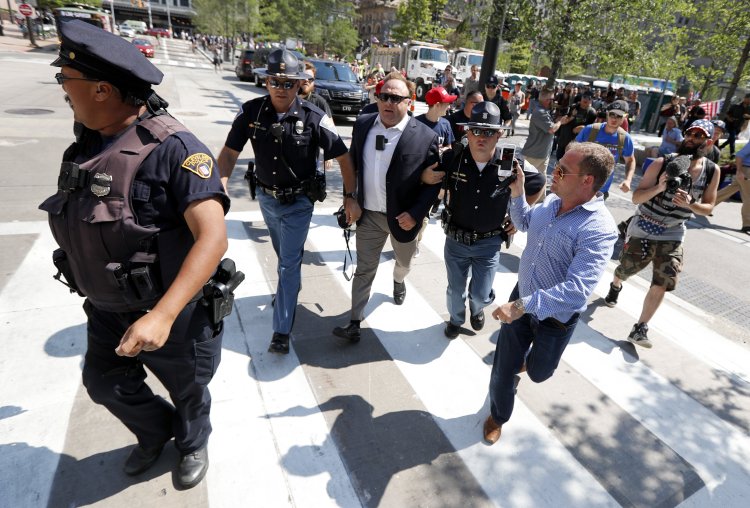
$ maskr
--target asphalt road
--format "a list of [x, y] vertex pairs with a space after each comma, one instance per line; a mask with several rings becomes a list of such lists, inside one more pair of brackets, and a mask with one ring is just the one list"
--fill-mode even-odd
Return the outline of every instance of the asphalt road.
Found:
[[[746, 506], [750, 495], [750, 361], [747, 319], [749, 275], [744, 266], [750, 244], [741, 233], [738, 203], [722, 204], [710, 218], [693, 220], [685, 242], [686, 264], [681, 287], [669, 296], [651, 324], [654, 350], [636, 350], [624, 340], [639, 312], [649, 277], [629, 279], [615, 310], [601, 305], [609, 280], [602, 281], [553, 379], [537, 385], [522, 377], [515, 412], [499, 443], [490, 448], [481, 442], [481, 424], [487, 413], [486, 393], [497, 327], [494, 323], [449, 342], [443, 337], [446, 286], [440, 226], [431, 222], [407, 283], [408, 293], [403, 307], [391, 304], [392, 255], [385, 251], [368, 310], [362, 342], [353, 347], [334, 338], [329, 330], [346, 322], [350, 287], [341, 275], [344, 243], [332, 215], [341, 200], [339, 175], [331, 171], [329, 199], [317, 208], [306, 247], [301, 294], [290, 355], [282, 358], [265, 353], [271, 334], [270, 300], [276, 283], [275, 258], [256, 203], [249, 199], [241, 169], [252, 156], [249, 143], [230, 182], [229, 254], [248, 277], [238, 291], [234, 313], [227, 322], [221, 368], [210, 385], [214, 397], [210, 471], [204, 483], [190, 491], [178, 491], [171, 476], [177, 454], [169, 448], [153, 470], [135, 479], [123, 476], [119, 468], [133, 443], [132, 436], [102, 408], [91, 403], [80, 383], [80, 368], [85, 345], [85, 320], [78, 300], [52, 279], [51, 253], [54, 243], [37, 204], [54, 192], [60, 155], [72, 138], [72, 119], [49, 65], [53, 53], [23, 54], [0, 50], [0, 61], [7, 77], [0, 81], [0, 267], [0, 341], [5, 352], [0, 358], [0, 498], [3, 506], [155, 506], [166, 507], [245, 506], [666, 506]], [[254, 85], [239, 82], [231, 72], [185, 66], [177, 48], [155, 58], [167, 75], [158, 92], [170, 102], [170, 110], [218, 155], [238, 107], [260, 91]], [[504, 252], [494, 288], [499, 295], [508, 295], [525, 238], [519, 234], [508, 252]], [[625, 219], [632, 209], [629, 198], [616, 192], [607, 203], [617, 219]], [[352, 120], [335, 119], [343, 137], [349, 140]], [[523, 143], [526, 123], [522, 123], [514, 142]]]

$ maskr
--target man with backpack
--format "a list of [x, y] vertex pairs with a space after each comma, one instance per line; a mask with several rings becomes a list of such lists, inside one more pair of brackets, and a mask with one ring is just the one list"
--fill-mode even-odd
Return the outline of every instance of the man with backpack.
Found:
[[[616, 162], [622, 157], [625, 164], [625, 177], [620, 185], [620, 189], [626, 193], [630, 191], [630, 186], [636, 167], [632, 137], [621, 127], [628, 113], [628, 104], [623, 100], [616, 100], [607, 107], [607, 118], [605, 123], [597, 123], [584, 127], [576, 138], [576, 142], [594, 142], [604, 146], [610, 150]], [[605, 201], [608, 197], [609, 191], [614, 175], [614, 171], [599, 191], [603, 193]]]
[[714, 125], [709, 120], [701, 119], [694, 122], [688, 129], [676, 155], [672, 154], [655, 160], [647, 169], [631, 199], [638, 207], [627, 228], [626, 239], [610, 289], [603, 302], [610, 307], [616, 306], [623, 281], [653, 263], [652, 283], [644, 301], [641, 314], [628, 337], [629, 342], [650, 349], [652, 345], [648, 337], [648, 324], [663, 300], [665, 293], [675, 289], [679, 272], [682, 268], [683, 253], [682, 244], [686, 230], [685, 223], [693, 214], [707, 216], [713, 209], [721, 173], [715, 164], [706, 158], [713, 146]]

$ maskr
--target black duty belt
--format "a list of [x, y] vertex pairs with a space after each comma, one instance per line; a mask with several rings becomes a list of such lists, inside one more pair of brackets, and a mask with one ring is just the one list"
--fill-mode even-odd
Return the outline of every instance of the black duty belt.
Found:
[[304, 189], [300, 186], [296, 187], [292, 187], [282, 188], [265, 185], [265, 184], [256, 178], [257, 187], [261, 189], [264, 193], [273, 197], [276, 199], [283, 199], [293, 197], [304, 193]]
[[502, 228], [483, 233], [477, 233], [476, 231], [466, 230], [449, 225], [445, 225], [443, 229], [446, 235], [450, 238], [460, 243], [467, 245], [471, 245], [477, 241], [498, 236], [502, 236], [506, 234]]

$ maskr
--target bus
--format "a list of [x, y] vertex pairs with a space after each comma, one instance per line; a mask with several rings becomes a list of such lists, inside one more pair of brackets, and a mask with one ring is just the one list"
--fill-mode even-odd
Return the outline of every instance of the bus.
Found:
[[113, 27], [112, 18], [109, 12], [95, 7], [82, 4], [69, 4], [65, 6], [53, 9], [55, 20], [60, 34], [60, 22], [74, 19], [78, 19], [91, 24], [109, 32], [114, 32]]

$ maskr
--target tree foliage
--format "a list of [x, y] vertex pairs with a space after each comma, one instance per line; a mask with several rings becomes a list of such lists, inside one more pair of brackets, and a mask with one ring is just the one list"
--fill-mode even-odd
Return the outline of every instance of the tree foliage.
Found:
[[441, 18], [448, 0], [407, 0], [398, 7], [396, 15], [397, 24], [393, 30], [393, 36], [397, 41], [418, 40], [443, 40], [448, 32], [441, 22]]
[[[39, 10], [46, 9], [53, 9], [58, 7], [62, 7], [68, 4], [73, 3], [69, 0], [37, 0], [37, 7]], [[102, 0], [76, 0], [75, 4], [76, 3], [88, 5], [95, 7], [102, 7]], [[17, 4], [21, 3], [23, 2], [18, 1]]]

